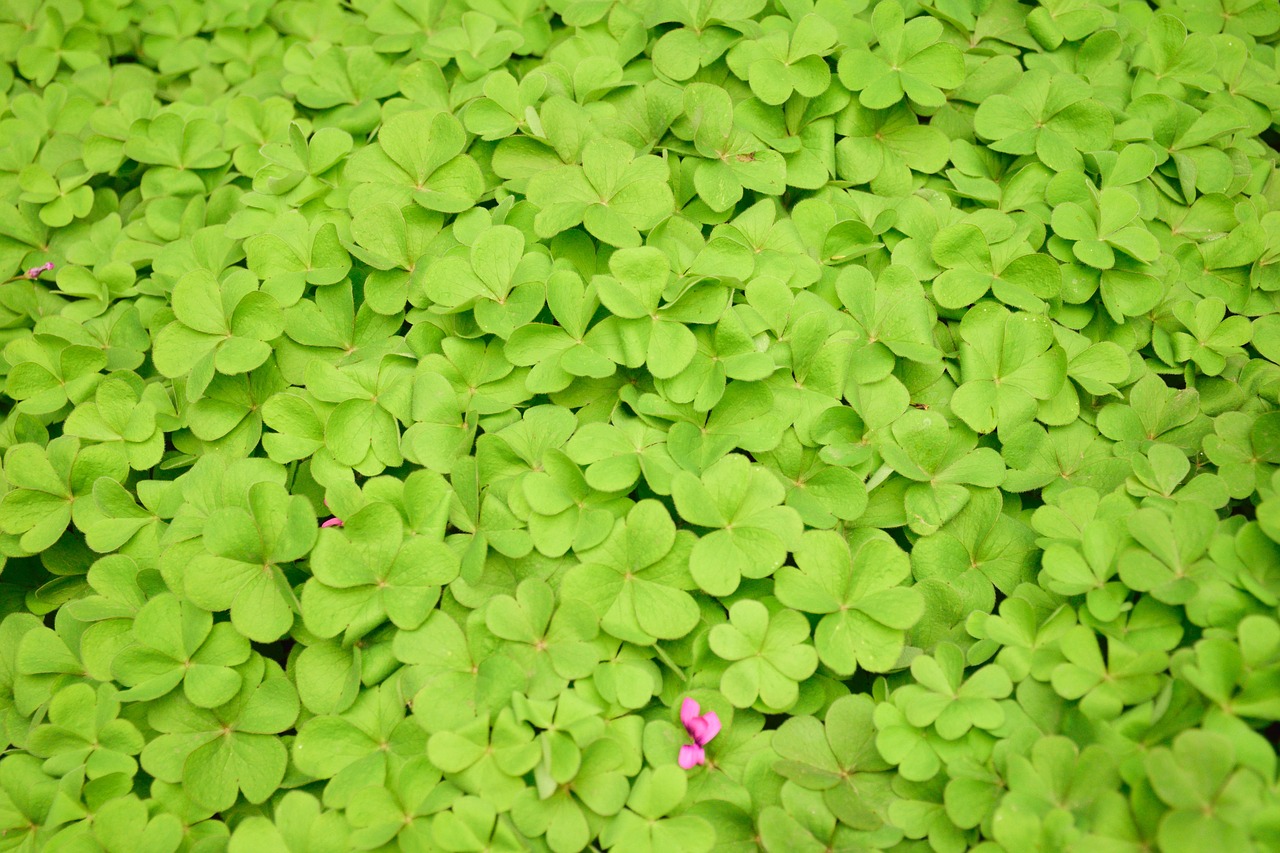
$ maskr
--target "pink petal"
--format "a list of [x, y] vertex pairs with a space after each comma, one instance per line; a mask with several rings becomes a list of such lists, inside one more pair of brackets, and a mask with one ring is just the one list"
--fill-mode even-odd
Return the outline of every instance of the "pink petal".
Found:
[[319, 526], [322, 528], [343, 527], [345, 523], [340, 519], [335, 517], [324, 522]]
[[699, 703], [690, 697], [686, 697], [681, 705], [680, 716], [681, 720], [687, 730], [690, 730], [691, 723], [699, 717], [700, 711]]
[[706, 737], [706, 732], [708, 724], [705, 716], [701, 716], [691, 719], [686, 725], [686, 729], [689, 735], [694, 742], [700, 745], [704, 745], [710, 739]]
[[678, 763], [680, 767], [687, 770], [699, 765], [704, 764], [706, 759], [705, 752], [701, 746], [691, 745], [683, 745], [680, 750], [678, 759]]
[[707, 745], [721, 730], [721, 724], [715, 712], [710, 712], [697, 718], [694, 722], [694, 728], [690, 729], [690, 734], [699, 746]]

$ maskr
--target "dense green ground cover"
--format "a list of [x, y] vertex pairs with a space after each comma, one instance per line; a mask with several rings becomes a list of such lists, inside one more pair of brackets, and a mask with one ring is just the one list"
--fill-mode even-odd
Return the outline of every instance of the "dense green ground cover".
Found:
[[1259, 0], [7, 0], [0, 4], [0, 261], [1, 476], [0, 481], [0, 850], [168, 853], [175, 851], [853, 851], [1275, 851], [1280, 845], [1275, 725], [1280, 721], [1280, 217], [1280, 3]]

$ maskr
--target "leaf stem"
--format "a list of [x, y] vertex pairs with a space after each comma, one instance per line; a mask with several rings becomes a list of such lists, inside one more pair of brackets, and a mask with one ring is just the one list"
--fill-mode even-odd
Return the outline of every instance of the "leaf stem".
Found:
[[887, 463], [881, 465], [879, 469], [869, 478], [866, 484], [866, 491], [870, 492], [884, 482], [893, 472], [892, 467]]
[[667, 654], [656, 642], [652, 648], [653, 648], [659, 658], [668, 666], [680, 677], [682, 681], [688, 682], [688, 677], [684, 672]]

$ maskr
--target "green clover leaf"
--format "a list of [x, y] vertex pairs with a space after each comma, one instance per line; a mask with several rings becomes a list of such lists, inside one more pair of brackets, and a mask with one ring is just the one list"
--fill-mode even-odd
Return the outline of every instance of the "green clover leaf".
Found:
[[672, 495], [681, 518], [712, 531], [700, 537], [691, 554], [690, 567], [694, 579], [703, 590], [713, 595], [728, 595], [736, 589], [743, 578], [766, 578], [782, 565], [788, 551], [797, 546], [802, 527], [798, 512], [782, 505], [785, 494], [783, 487], [769, 473], [754, 466], [742, 454], [730, 454], [709, 467], [700, 478], [681, 471], [672, 481]]
[[85, 184], [93, 176], [87, 172], [56, 177], [42, 165], [32, 164], [23, 169], [18, 176], [19, 185], [23, 191], [18, 201], [40, 205], [39, 214], [40, 220], [47, 225], [57, 228], [66, 226], [75, 219], [83, 218], [89, 214], [93, 205], [93, 189]]
[[5, 451], [4, 474], [10, 489], [0, 500], [0, 528], [7, 533], [20, 535], [18, 543], [27, 553], [38, 553], [52, 546], [72, 524], [82, 529], [97, 520], [98, 510], [90, 498], [95, 484], [101, 477], [122, 483], [127, 472], [127, 462], [108, 445], [83, 445], [74, 435], [52, 439], [46, 448], [27, 443], [14, 444]]
[[338, 367], [317, 360], [307, 367], [307, 390], [319, 401], [336, 405], [328, 415], [324, 425], [325, 447], [337, 461], [366, 474], [375, 474], [403, 463], [400, 448], [400, 424], [410, 422], [413, 371], [408, 359], [388, 354], [379, 359], [372, 359]]
[[1210, 298], [1194, 303], [1181, 303], [1174, 308], [1174, 313], [1187, 332], [1174, 333], [1172, 343], [1175, 357], [1180, 362], [1193, 361], [1202, 372], [1210, 376], [1217, 376], [1225, 369], [1228, 358], [1244, 354], [1242, 347], [1251, 340], [1252, 329], [1246, 318], [1239, 316], [1226, 317], [1226, 305], [1221, 299]]
[[1035, 418], [1038, 401], [1048, 400], [1058, 393], [1066, 378], [1066, 358], [1061, 348], [1056, 346], [1050, 321], [1040, 315], [1013, 313], [991, 303], [982, 303], [969, 311], [960, 325], [960, 359], [962, 380], [951, 401], [952, 410], [976, 432], [987, 433], [998, 428], [1002, 434]]
[[260, 666], [256, 678], [247, 678], [240, 692], [227, 704], [215, 710], [198, 709], [176, 694], [153, 706], [147, 720], [161, 734], [146, 745], [140, 758], [143, 769], [157, 778], [181, 785], [194, 802], [214, 810], [229, 808], [241, 794], [251, 802], [263, 802], [277, 789], [285, 774], [288, 757], [285, 747], [275, 735], [291, 727], [299, 714], [297, 695], [289, 681], [281, 676], [263, 678]]
[[1231, 497], [1241, 498], [1251, 494], [1273, 474], [1280, 459], [1280, 455], [1274, 448], [1280, 445], [1280, 419], [1274, 412], [1254, 417], [1241, 412], [1227, 412], [1214, 420], [1214, 434], [1205, 436], [1203, 444], [1204, 453], [1217, 467], [1217, 472], [1226, 484]]
[[344, 179], [355, 183], [346, 201], [351, 210], [360, 210], [374, 204], [387, 203], [400, 207], [415, 202], [428, 210], [456, 214], [471, 207], [484, 192], [484, 177], [474, 159], [465, 153], [466, 134], [458, 120], [446, 112], [431, 113], [427, 110], [413, 110], [388, 119], [379, 130], [377, 144], [364, 147], [353, 155], [345, 170]]
[[1103, 435], [1120, 443], [1120, 449], [1132, 452], [1149, 448], [1151, 442], [1159, 440], [1191, 453], [1197, 452], [1202, 437], [1212, 431], [1212, 421], [1200, 412], [1200, 399], [1197, 390], [1171, 388], [1157, 375], [1149, 373], [1129, 388], [1127, 404], [1109, 403], [1098, 413], [1098, 429]]
[[804, 788], [823, 792], [823, 798], [828, 808], [844, 824], [858, 830], [870, 831], [880, 828], [885, 822], [885, 807], [891, 799], [889, 765], [880, 755], [875, 745], [874, 704], [867, 696], [852, 695], [838, 699], [830, 707], [821, 721], [811, 716], [793, 717], [785, 722], [774, 737], [773, 745], [781, 759], [774, 765], [776, 771]]
[[137, 771], [137, 764], [134, 758], [144, 748], [145, 740], [133, 723], [119, 717], [120, 703], [117, 691], [111, 685], [102, 685], [96, 691], [87, 684], [76, 684], [58, 692], [49, 706], [49, 722], [33, 730], [28, 748], [33, 754], [46, 759], [43, 770], [51, 775], [62, 776], [83, 764], [87, 778], [94, 779], [117, 773], [130, 777]]
[[677, 469], [666, 447], [666, 432], [649, 426], [642, 420], [620, 413], [609, 423], [587, 423], [578, 428], [565, 446], [565, 453], [577, 464], [585, 466], [584, 475], [586, 482], [593, 488], [610, 492], [630, 490], [642, 476], [649, 487], [659, 494], [669, 494], [671, 478]]
[[403, 298], [390, 313], [378, 313], [372, 308], [375, 303], [373, 272], [365, 285], [365, 303], [356, 308], [352, 286], [343, 283], [318, 289], [313, 298], [300, 300], [284, 311], [284, 335], [273, 343], [280, 372], [294, 385], [305, 385], [307, 367], [312, 360], [321, 360], [337, 366], [347, 362], [374, 360], [384, 354], [403, 351], [403, 339], [396, 334], [403, 322]]
[[466, 792], [483, 796], [496, 807], [507, 810], [526, 786], [522, 776], [530, 772], [543, 756], [542, 745], [536, 742], [533, 728], [518, 720], [511, 708], [503, 708], [492, 721], [487, 714], [481, 714], [464, 725], [434, 732], [427, 743], [427, 753], [433, 764], [444, 770], [451, 782]]
[[251, 486], [241, 505], [222, 508], [210, 515], [203, 530], [203, 550], [181, 573], [183, 591], [195, 604], [213, 612], [230, 611], [232, 624], [249, 639], [261, 642], [271, 642], [286, 633], [294, 621], [298, 605], [282, 566], [307, 555], [316, 540], [315, 512], [304, 498], [290, 495], [281, 485], [263, 482]]
[[257, 150], [264, 162], [254, 173], [254, 190], [259, 193], [280, 196], [291, 205], [301, 205], [315, 198], [326, 198], [336, 189], [345, 159], [354, 146], [351, 134], [337, 127], [320, 127], [308, 134], [298, 122], [291, 122], [288, 131], [288, 142], [269, 140]]
[[363, 691], [344, 713], [313, 716], [301, 723], [291, 747], [290, 757], [294, 765], [312, 779], [328, 780], [324, 790], [324, 804], [329, 807], [346, 807], [355, 793], [369, 787], [386, 785], [393, 770], [424, 754], [427, 735], [412, 717], [406, 716], [404, 703], [394, 685], [388, 684]]
[[1117, 251], [1138, 262], [1151, 263], [1159, 257], [1159, 242], [1141, 225], [1141, 206], [1137, 198], [1126, 189], [1109, 187], [1100, 191], [1093, 202], [1082, 204], [1070, 201], [1055, 207], [1051, 222], [1055, 235], [1070, 244], [1070, 251], [1077, 261], [1095, 269], [1109, 270], [1117, 265]]
[[930, 175], [941, 171], [947, 164], [950, 151], [950, 142], [945, 134], [931, 126], [919, 124], [915, 114], [904, 104], [898, 103], [886, 109], [871, 110], [855, 99], [836, 118], [836, 132], [843, 137], [836, 144], [837, 175], [853, 184], [870, 184], [875, 188], [898, 188], [910, 184], [912, 171]]
[[526, 836], [533, 838], [543, 837], [547, 846], [555, 853], [565, 853], [582, 849], [599, 833], [603, 818], [618, 814], [627, 802], [630, 787], [625, 771], [626, 753], [617, 740], [602, 736], [582, 749], [581, 760], [569, 784], [553, 787], [544, 794], [535, 788], [526, 788], [516, 799], [511, 815], [515, 827]]
[[[1008, 598], [1000, 603], [998, 614], [973, 613], [966, 622], [966, 629], [970, 636], [999, 643], [1002, 647], [996, 657], [996, 661], [1014, 681], [1025, 681], [1029, 674], [1041, 682], [1050, 679], [1053, 668], [1064, 660], [1059, 648], [1060, 638], [1076, 624], [1075, 614], [1069, 609], [1060, 607], [1060, 599], [1042, 592]], [[1062, 562], [1055, 556], [1055, 569], [1060, 568]], [[1024, 586], [1019, 588], [1019, 593], [1035, 588]]]
[[[694, 82], [684, 91], [684, 111], [687, 122], [686, 138], [690, 139], [698, 158], [693, 161], [693, 187], [699, 198], [713, 211], [726, 211], [743, 198], [746, 189], [769, 194], [781, 192], [785, 185], [786, 164], [782, 154], [769, 148], [753, 134], [737, 127], [732, 100], [727, 92], [709, 84]], [[676, 132], [683, 130], [685, 125], [677, 125]]]
[[662, 34], [653, 45], [653, 58], [656, 68], [661, 74], [674, 80], [683, 81], [689, 79], [701, 68], [709, 66], [722, 56], [740, 37], [741, 31], [749, 27], [748, 23], [765, 5], [758, 0], [732, 4], [720, 3], [704, 5], [684, 0], [657, 5], [650, 13], [646, 21], [649, 26], [662, 23], [677, 23], [682, 26]]
[[1116, 522], [1099, 521], [1085, 529], [1079, 550], [1064, 544], [1054, 544], [1045, 549], [1043, 560], [1043, 583], [1048, 589], [1063, 595], [1085, 595], [1088, 611], [1101, 621], [1112, 621], [1126, 606], [1128, 590], [1124, 584], [1114, 582], [1120, 550], [1126, 542], [1123, 526]]
[[1081, 79], [1068, 74], [1052, 75], [1046, 71], [1033, 69], [1025, 73], [1011, 92], [996, 94], [982, 102], [974, 118], [975, 131], [988, 140], [993, 150], [1018, 155], [1034, 154], [1049, 168], [1059, 172], [1082, 167], [1081, 153], [1109, 149], [1115, 122], [1109, 110], [1092, 97], [1091, 87]]
[[826, 806], [822, 793], [791, 785], [784, 785], [777, 805], [769, 805], [761, 810], [759, 834], [766, 850], [801, 850], [840, 849], [862, 843], [869, 836], [884, 844], [894, 844], [893, 839], [901, 840], [902, 831], [892, 826], [873, 833], [863, 833], [840, 822]]
[[174, 319], [156, 335], [154, 359], [158, 370], [169, 378], [188, 376], [188, 400], [202, 392], [216, 372], [231, 375], [246, 373], [260, 366], [271, 354], [270, 343], [283, 332], [283, 316], [277, 299], [260, 290], [253, 275], [234, 271], [221, 281], [208, 271], [194, 271], [182, 277], [174, 287], [173, 298]]
[[697, 350], [697, 339], [687, 324], [714, 324], [725, 311], [728, 294], [722, 287], [710, 282], [697, 284], [685, 290], [675, 299], [664, 298], [671, 276], [669, 262], [663, 253], [651, 247], [621, 249], [610, 257], [609, 268], [612, 275], [598, 278], [598, 293], [601, 303], [612, 313], [594, 327], [596, 346], [602, 354], [619, 365], [632, 368], [644, 366], [657, 378], [670, 380], [688, 367]]
[[777, 366], [771, 355], [761, 351], [750, 335], [742, 311], [731, 307], [719, 318], [714, 327], [700, 326], [693, 330], [696, 340], [696, 348], [688, 365], [675, 376], [656, 383], [662, 392], [674, 402], [691, 403], [700, 411], [711, 411], [723, 396], [729, 380], [756, 381], [766, 379], [774, 373]]
[[1108, 789], [1117, 784], [1118, 775], [1114, 758], [1096, 744], [1080, 748], [1068, 738], [1051, 736], [1037, 740], [1026, 755], [1016, 753], [1009, 755], [1007, 768], [1008, 792], [996, 810], [996, 820], [1007, 819], [1017, 822], [1022, 815], [1042, 815], [1047, 822], [1056, 813], [1073, 812], [1099, 806]]
[[795, 93], [808, 98], [818, 97], [827, 89], [831, 75], [824, 58], [835, 48], [838, 36], [835, 28], [820, 15], [808, 14], [793, 23], [781, 18], [768, 19], [770, 26], [760, 37], [740, 40], [728, 53], [725, 61], [736, 76], [749, 82], [753, 93], [765, 104], [782, 105]]
[[1198, 580], [1211, 572], [1211, 563], [1206, 559], [1209, 543], [1217, 527], [1217, 516], [1211, 508], [1198, 502], [1179, 502], [1168, 511], [1152, 508], [1140, 509], [1131, 516], [1128, 523], [1130, 533], [1140, 545], [1125, 552], [1120, 561], [1120, 578], [1132, 589], [1149, 593], [1158, 600], [1171, 604], [1185, 603], [1195, 594]]
[[993, 448], [978, 447], [978, 436], [963, 423], [951, 424], [939, 414], [911, 408], [897, 419], [879, 446], [880, 453], [889, 469], [912, 481], [902, 494], [901, 505], [906, 514], [904, 520], [913, 530], [928, 535], [955, 517], [970, 500], [970, 486], [990, 488], [1003, 484], [1006, 477], [1003, 460]]
[[580, 275], [568, 270], [557, 269], [547, 278], [546, 303], [556, 323], [530, 323], [515, 329], [506, 337], [503, 353], [511, 364], [532, 368], [525, 381], [530, 392], [553, 393], [565, 390], [578, 377], [605, 379], [615, 373], [616, 365], [601, 349], [604, 332], [597, 327], [589, 328], [600, 305], [597, 282], [584, 283]]
[[939, 646], [932, 656], [920, 656], [912, 664], [912, 673], [918, 684], [904, 686], [895, 695], [895, 700], [904, 711], [909, 722], [915, 727], [932, 726], [943, 739], [954, 740], [973, 728], [994, 729], [1004, 724], [1004, 711], [996, 700], [1005, 698], [1012, 691], [1012, 683], [1004, 669], [997, 664], [987, 665], [966, 678], [962, 655], [957, 646], [947, 643]]
[[844, 467], [829, 465], [822, 461], [818, 450], [801, 444], [795, 430], [791, 428], [785, 435], [779, 447], [767, 454], [760, 454], [760, 459], [770, 466], [774, 474], [787, 490], [786, 504], [798, 512], [806, 526], [818, 528], [832, 528], [840, 521], [854, 521], [862, 515], [867, 505], [865, 484], [854, 471]]
[[1060, 645], [1066, 661], [1055, 667], [1052, 674], [1052, 685], [1057, 693], [1067, 699], [1080, 699], [1080, 710], [1090, 718], [1105, 720], [1116, 718], [1125, 706], [1144, 702], [1156, 695], [1162, 686], [1162, 675], [1167, 665], [1167, 654], [1153, 650], [1141, 651], [1115, 638], [1109, 638], [1105, 660], [1095, 634], [1084, 626], [1076, 626], [1061, 638]]
[[36, 415], [52, 414], [69, 404], [80, 404], [91, 398], [102, 378], [100, 372], [108, 363], [102, 351], [52, 335], [33, 335], [12, 339], [4, 349], [4, 356], [10, 367], [6, 378], [5, 393], [16, 401], [18, 411]]
[[932, 336], [937, 310], [932, 306], [919, 282], [908, 269], [891, 264], [875, 279], [862, 267], [850, 266], [843, 269], [836, 281], [836, 289], [842, 304], [861, 329], [864, 344], [859, 353], [859, 361], [884, 365], [895, 357], [923, 363], [935, 363], [941, 358]]
[[784, 609], [772, 614], [764, 604], [754, 600], [741, 600], [729, 609], [730, 622], [714, 626], [709, 635], [710, 648], [719, 657], [732, 663], [721, 677], [720, 689], [735, 707], [746, 708], [758, 705], [772, 712], [782, 712], [792, 707], [799, 697], [797, 683], [812, 675], [818, 663], [818, 654], [808, 642], [809, 626], [803, 615]]
[[312, 577], [303, 588], [300, 603], [308, 629], [324, 639], [342, 633], [344, 644], [351, 644], [387, 620], [405, 630], [419, 627], [439, 600], [442, 588], [459, 575], [458, 558], [444, 544], [419, 535], [406, 538], [400, 514], [390, 504], [374, 502], [344, 521], [343, 527], [321, 530], [310, 558]]
[[293, 304], [301, 297], [305, 285], [332, 285], [344, 280], [351, 268], [351, 260], [345, 248], [341, 245], [336, 224], [321, 220], [309, 221], [301, 214], [291, 211], [275, 221], [270, 228], [247, 239], [244, 244], [248, 267], [263, 281], [263, 291], [276, 297], [283, 304]]
[[599, 660], [597, 649], [590, 644], [599, 631], [591, 610], [586, 605], [564, 597], [557, 603], [555, 593], [545, 581], [531, 578], [520, 582], [515, 596], [499, 596], [491, 599], [485, 609], [485, 622], [490, 632], [508, 642], [505, 650], [527, 670], [532, 678], [528, 694], [534, 698], [553, 696], [570, 680], [587, 676]]
[[248, 660], [251, 651], [249, 642], [228, 623], [214, 623], [211, 614], [170, 594], [163, 594], [148, 601], [135, 615], [131, 633], [133, 642], [118, 653], [112, 663], [113, 676], [129, 688], [118, 696], [125, 702], [152, 701], [166, 695], [180, 684], [187, 699], [198, 708], [216, 708], [228, 702], [240, 691], [243, 676], [234, 668]]
[[1008, 595], [1021, 583], [1031, 581], [1035, 554], [1034, 532], [1023, 522], [1003, 512], [1004, 499], [1000, 490], [975, 490], [963, 508], [937, 532], [921, 538], [911, 553], [913, 573], [918, 580], [928, 578], [946, 578], [949, 585], [958, 589], [966, 600], [967, 612], [980, 609], [991, 611], [995, 587]]
[[[942, 229], [933, 237], [932, 260], [945, 270], [933, 282], [932, 292], [940, 308], [959, 309], [977, 302], [989, 292], [1006, 305], [1027, 311], [1042, 312], [1047, 302], [1058, 295], [1061, 281], [1061, 271], [1051, 257], [1034, 252], [1026, 242], [1015, 237], [995, 243], [989, 243], [987, 236], [975, 223], [963, 222]], [[989, 228], [988, 233], [996, 232], [996, 228]]]
[[650, 155], [637, 156], [631, 147], [619, 141], [596, 137], [582, 147], [582, 166], [563, 166], [539, 172], [528, 183], [528, 199], [540, 210], [534, 222], [538, 237], [548, 238], [581, 224], [593, 237], [616, 247], [639, 247], [641, 240], [639, 232], [650, 230], [674, 211], [674, 202], [668, 182], [666, 165], [657, 157]]
[[775, 574], [776, 595], [783, 604], [808, 613], [825, 614], [814, 631], [814, 644], [823, 663], [839, 674], [851, 675], [857, 667], [881, 673], [897, 666], [905, 643], [905, 632], [917, 622], [923, 611], [923, 600], [918, 591], [900, 584], [910, 576], [909, 557], [885, 534], [861, 529], [848, 539], [830, 531], [808, 531], [794, 555], [798, 568], [784, 567]]
[[497, 225], [483, 232], [470, 246], [469, 258], [457, 252], [449, 254], [430, 266], [423, 277], [423, 289], [431, 310], [443, 313], [456, 313], [472, 309], [478, 326], [485, 331], [505, 339], [516, 329], [532, 321], [542, 309], [544, 296], [543, 282], [550, 273], [549, 259], [542, 253], [525, 253], [525, 237], [516, 229], [507, 225]]
[[150, 402], [159, 394], [162, 405], [167, 402], [159, 385], [146, 385], [132, 372], [116, 371], [98, 384], [92, 399], [82, 403], [66, 418], [65, 434], [115, 447], [127, 459], [130, 469], [139, 470], [151, 468], [161, 460], [164, 448], [164, 434], [156, 422], [157, 407]]
[[494, 806], [484, 799], [476, 796], [464, 796], [454, 802], [451, 810], [437, 814], [432, 823], [432, 837], [439, 848], [450, 853], [479, 853], [487, 850], [496, 853], [518, 853], [524, 848], [522, 839], [508, 823], [499, 820], [499, 815]]
[[6, 757], [0, 764], [0, 791], [3, 791], [6, 806], [3, 823], [6, 834], [12, 831], [21, 843], [31, 848], [44, 845], [55, 830], [46, 821], [59, 790], [57, 781], [42, 772], [40, 760], [25, 753]]
[[397, 847], [414, 847], [430, 850], [432, 815], [448, 808], [459, 795], [458, 789], [443, 779], [441, 772], [421, 755], [390, 770], [385, 784], [374, 784], [356, 791], [347, 805], [347, 817], [352, 829], [350, 840], [355, 849], [376, 849], [392, 843]]
[[958, 88], [966, 78], [962, 53], [954, 45], [940, 40], [943, 33], [943, 23], [929, 16], [917, 17], [905, 22], [903, 8], [894, 0], [877, 3], [871, 23], [879, 43], [874, 50], [858, 45], [851, 46], [840, 58], [838, 69], [841, 81], [852, 91], [858, 92], [861, 104], [870, 109], [886, 109], [900, 102], [904, 97], [919, 108], [930, 109], [941, 107], [945, 102], [943, 91]]
[[1174, 740], [1172, 746], [1154, 749], [1145, 761], [1148, 779], [1156, 794], [1170, 809], [1159, 822], [1158, 838], [1162, 846], [1173, 851], [1192, 850], [1200, 843], [1246, 844], [1248, 816], [1237, 803], [1247, 802], [1261, 780], [1246, 768], [1235, 769], [1237, 759], [1230, 740], [1222, 735], [1206, 731], [1185, 731]]
[[604, 848], [617, 853], [651, 853], [668, 850], [677, 850], [683, 853], [704, 853], [713, 849], [716, 838], [715, 831], [707, 821], [695, 815], [674, 814], [682, 800], [688, 783], [685, 772], [671, 764], [657, 768], [647, 768], [636, 778], [627, 801], [627, 808], [611, 821], [600, 839]]
[[587, 602], [599, 616], [603, 630], [620, 639], [649, 646], [660, 640], [677, 640], [693, 629], [700, 617], [696, 603], [687, 591], [695, 586], [687, 565], [696, 539], [689, 531], [678, 531], [664, 507], [653, 499], [634, 504], [624, 520], [615, 524], [608, 538], [598, 546], [581, 554], [582, 564], [567, 572], [561, 583], [562, 592], [571, 599]]
[[260, 815], [249, 816], [236, 826], [227, 848], [230, 853], [250, 853], [255, 850], [269, 849], [284, 850], [294, 853], [306, 851], [336, 851], [348, 848], [349, 826], [339, 813], [323, 811], [321, 804], [314, 796], [302, 791], [291, 791], [283, 796], [275, 807], [271, 818]]

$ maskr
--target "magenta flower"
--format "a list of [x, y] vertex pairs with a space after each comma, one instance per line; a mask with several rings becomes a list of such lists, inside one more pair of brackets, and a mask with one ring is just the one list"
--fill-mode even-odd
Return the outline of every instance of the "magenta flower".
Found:
[[[343, 527], [344, 523], [339, 517], [334, 517], [327, 520], [320, 525], [321, 528]], [[324, 504], [328, 509], [329, 507], [327, 500], [324, 500]]]
[[25, 278], [33, 280], [38, 278], [41, 273], [53, 270], [55, 265], [51, 262], [44, 263], [44, 265], [28, 269], [25, 273]]
[[707, 762], [704, 747], [721, 731], [721, 724], [715, 711], [701, 714], [699, 703], [691, 698], [685, 697], [680, 714], [681, 720], [687, 732], [694, 743], [683, 745], [680, 750], [678, 761], [680, 767], [687, 770]]

